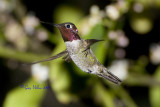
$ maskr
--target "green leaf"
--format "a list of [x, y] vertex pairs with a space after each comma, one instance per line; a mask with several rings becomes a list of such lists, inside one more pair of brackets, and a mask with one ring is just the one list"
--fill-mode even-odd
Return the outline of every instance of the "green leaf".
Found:
[[27, 62], [31, 62], [42, 59], [47, 58], [47, 56], [43, 55], [39, 55], [31, 53], [27, 52], [29, 53], [25, 52], [21, 52], [14, 49], [8, 48], [0, 45], [0, 56], [4, 57], [5, 58], [15, 59], [21, 61]]
[[[160, 105], [160, 86], [158, 85], [156, 86], [152, 86], [150, 89], [150, 99], [152, 107], [159, 107]], [[155, 78], [160, 81], [160, 66], [159, 66], [156, 71], [154, 75]]]
[[58, 7], [55, 11], [54, 17], [57, 24], [58, 23], [71, 22], [75, 24], [77, 26], [78, 23], [81, 19], [83, 15], [83, 14], [84, 13], [75, 7], [66, 5], [62, 5]]
[[104, 27], [101, 25], [103, 24], [99, 24], [95, 25], [91, 30], [90, 33], [85, 36], [85, 38], [91, 39], [89, 38], [96, 39], [102, 39], [103, 41], [104, 37], [105, 30]]
[[[39, 107], [40, 105], [45, 92], [45, 89], [33, 89], [33, 85], [40, 85], [38, 86], [42, 88], [47, 85], [43, 83], [38, 83], [31, 79], [29, 80], [24, 83], [23, 84], [24, 87], [19, 86], [12, 90], [8, 93], [4, 102], [4, 105], [2, 106], [7, 107]], [[31, 89], [25, 89], [25, 86], [28, 85], [28, 88], [30, 87]]]
[[113, 97], [114, 98], [111, 92], [104, 87], [100, 82], [95, 82], [94, 85], [94, 90], [93, 91], [94, 97], [96, 101], [97, 102], [105, 107], [114, 107], [115, 106], [114, 103]]
[[[56, 94], [57, 99], [62, 103], [69, 103], [73, 97], [70, 95], [69, 90], [71, 82], [69, 72], [67, 68], [64, 63], [65, 63], [63, 59], [61, 58], [59, 58], [55, 60], [50, 62], [50, 76], [49, 78], [51, 82], [51, 86], [53, 90]], [[64, 44], [58, 44], [55, 49], [53, 55], [54, 55], [64, 50]]]

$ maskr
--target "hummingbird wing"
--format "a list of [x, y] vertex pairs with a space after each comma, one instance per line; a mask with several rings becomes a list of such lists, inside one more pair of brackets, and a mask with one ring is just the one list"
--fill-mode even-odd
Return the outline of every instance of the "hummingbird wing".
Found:
[[104, 41], [104, 40], [91, 39], [88, 39], [84, 41], [87, 43], [86, 49], [84, 51], [88, 50], [90, 47], [92, 45], [97, 42]]
[[83, 52], [87, 52], [85, 54], [86, 57], [90, 51], [89, 50], [91, 45], [92, 45], [97, 42], [104, 41], [104, 40], [91, 39], [88, 39], [84, 41], [87, 43], [86, 50], [85, 48]]
[[48, 61], [50, 61], [58, 58], [64, 56], [64, 55], [69, 56], [68, 53], [68, 52], [69, 51], [65, 50], [61, 52], [56, 55], [53, 56], [47, 59], [42, 60], [30, 63], [24, 64], [26, 65], [30, 65], [43, 62]]
[[104, 40], [91, 39], [86, 39], [88, 40], [84, 40], [88, 43], [89, 46], [97, 42], [104, 41]]

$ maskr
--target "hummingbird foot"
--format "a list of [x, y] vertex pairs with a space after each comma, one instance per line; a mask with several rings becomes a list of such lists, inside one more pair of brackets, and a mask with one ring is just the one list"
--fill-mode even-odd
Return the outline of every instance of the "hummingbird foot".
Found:
[[89, 68], [87, 73], [92, 73], [92, 72]]
[[67, 52], [66, 56], [63, 57], [63, 59], [67, 62], [71, 62], [72, 60], [68, 53]]

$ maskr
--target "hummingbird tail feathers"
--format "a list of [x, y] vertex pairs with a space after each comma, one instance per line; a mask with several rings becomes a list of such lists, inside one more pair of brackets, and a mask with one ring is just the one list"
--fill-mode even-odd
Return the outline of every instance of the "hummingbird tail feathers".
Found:
[[116, 76], [109, 71], [107, 70], [106, 72], [106, 70], [102, 73], [101, 73], [97, 75], [112, 82], [119, 85], [122, 81]]

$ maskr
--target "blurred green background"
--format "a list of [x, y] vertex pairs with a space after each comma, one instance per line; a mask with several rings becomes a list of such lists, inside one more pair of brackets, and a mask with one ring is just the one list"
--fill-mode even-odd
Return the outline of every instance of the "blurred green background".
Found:
[[[1, 74], [0, 99], [0, 106], [5, 107], [160, 107], [160, 41], [159, 37], [160, 31], [160, 0], [87, 0], [83, 1], [79, 0], [60, 0], [56, 1], [50, 0], [41, 1], [21, 0], [0, 0], [0, 70]], [[40, 23], [40, 21], [44, 21], [54, 23], [72, 22], [77, 26], [81, 38], [86, 39], [102, 39], [106, 41], [93, 45], [91, 48], [99, 61], [107, 67], [111, 72], [119, 77], [123, 81], [121, 85], [116, 85], [96, 76], [82, 72], [73, 62], [67, 63], [61, 58], [48, 62], [37, 64], [30, 66], [25, 66], [22, 64], [47, 58], [60, 52], [65, 49], [65, 45], [59, 32], [58, 29], [46, 24]]]

